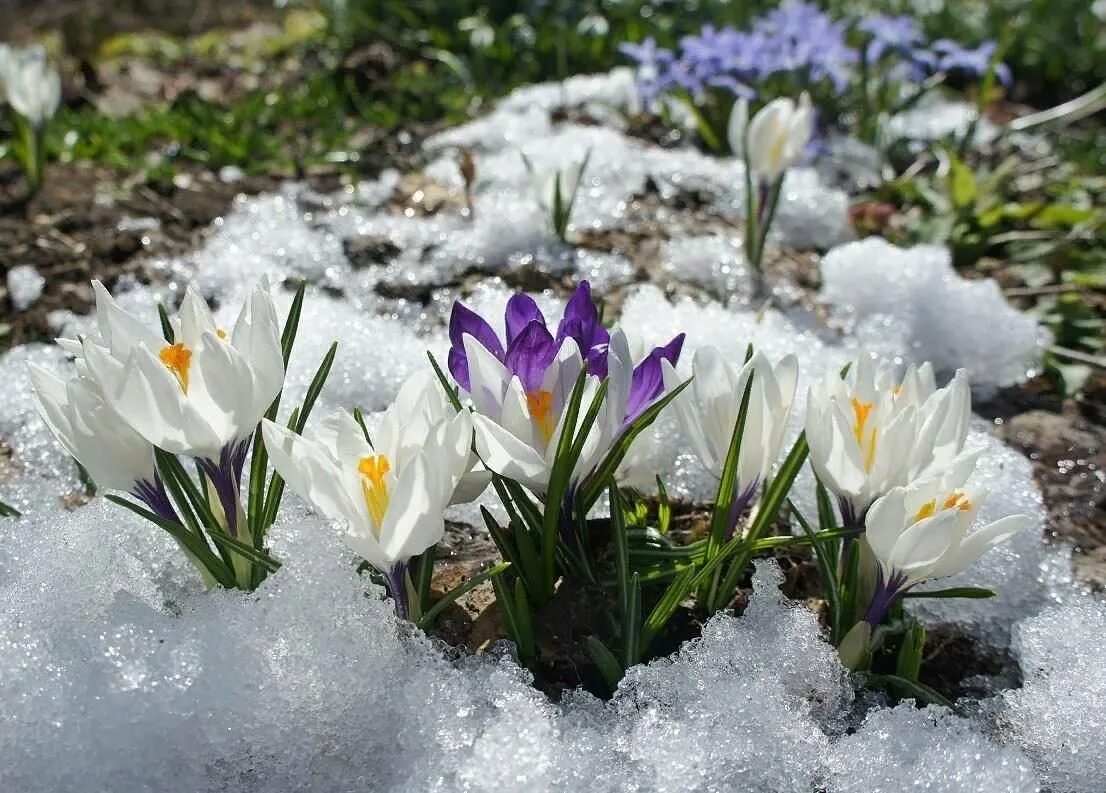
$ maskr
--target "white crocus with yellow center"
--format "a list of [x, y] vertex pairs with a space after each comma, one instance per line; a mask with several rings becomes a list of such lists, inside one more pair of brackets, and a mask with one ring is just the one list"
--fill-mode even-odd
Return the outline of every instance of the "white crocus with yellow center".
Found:
[[913, 586], [924, 581], [948, 577], [964, 571], [989, 549], [1005, 541], [1029, 524], [1030, 518], [1024, 515], [1009, 516], [972, 531], [972, 525], [988, 494], [986, 489], [966, 484], [978, 459], [978, 452], [960, 455], [947, 469], [919, 479], [908, 486], [894, 488], [872, 504], [865, 521], [865, 537], [879, 565], [879, 580], [873, 600], [865, 619], [873, 627], [881, 622], [896, 599]]
[[[564, 339], [537, 387], [527, 391], [519, 378], [472, 336], [466, 335], [463, 340], [468, 360], [478, 454], [490, 470], [524, 485], [540, 495], [547, 491], [572, 392], [584, 365], [579, 348], [571, 337]], [[611, 334], [608, 359], [608, 389], [595, 422], [588, 432], [570, 476], [570, 489], [587, 476], [610, 449], [621, 431], [630, 394], [633, 366], [626, 337], [619, 329]], [[577, 425], [569, 430], [575, 435], [601, 384], [600, 378], [587, 374]]]
[[77, 377], [65, 382], [39, 366], [30, 363], [29, 370], [38, 412], [66, 452], [82, 465], [99, 488], [131, 492], [153, 485], [157, 478], [152, 445], [123, 421], [105, 402], [102, 396], [87, 378]]
[[845, 524], [858, 524], [873, 501], [890, 490], [949, 463], [963, 448], [970, 419], [970, 395], [965, 374], [959, 371], [947, 387], [936, 390], [931, 366], [910, 367], [901, 381], [896, 378], [894, 367], [862, 356], [846, 378], [831, 373], [808, 392], [805, 428], [812, 465], [821, 482], [837, 496]]
[[219, 462], [224, 455], [238, 453], [283, 385], [284, 369], [279, 326], [267, 283], [263, 281], [250, 293], [230, 333], [218, 328], [205, 301], [189, 288], [177, 317], [173, 319], [174, 342], [167, 342], [159, 329], [152, 328], [118, 306], [100, 282], [94, 282], [99, 335], [83, 338], [80, 348], [89, 377], [99, 386], [106, 400], [126, 422], [151, 443], [169, 452]]
[[[773, 181], [782, 176], [783, 172], [799, 163], [814, 132], [814, 111], [808, 94], [804, 92], [797, 103], [789, 98], [778, 98], [769, 102], [756, 113], [748, 123], [744, 136], [744, 146], [749, 166], [764, 180]], [[732, 142], [739, 137], [747, 110], [741, 106], [731, 120], [728, 132]]]
[[[382, 414], [379, 432], [402, 437], [408, 452], [414, 452], [423, 447], [429, 439], [454, 417], [457, 411], [447, 396], [441, 383], [431, 369], [424, 369], [413, 374], [401, 385], [393, 405]], [[480, 496], [490, 484], [491, 476], [470, 446], [468, 463], [464, 474], [456, 486], [450, 500], [451, 505], [471, 502]]]
[[470, 466], [472, 423], [468, 411], [454, 412], [447, 418], [433, 420], [428, 412], [418, 412], [412, 422], [411, 406], [397, 404], [386, 412], [369, 442], [353, 417], [341, 411], [328, 420], [316, 439], [307, 439], [272, 421], [263, 421], [263, 437], [270, 459], [289, 487], [329, 519], [345, 524], [345, 540], [351, 549], [385, 574], [399, 614], [407, 617], [406, 566], [410, 559], [436, 544], [444, 534], [443, 512], [455, 497]]
[[[737, 480], [735, 484], [734, 519], [750, 504], [778, 458], [797, 384], [798, 370], [796, 358], [790, 354], [774, 365], [759, 351], [739, 368], [730, 365], [714, 346], [697, 349], [694, 359], [691, 386], [677, 397], [674, 404], [682, 427], [693, 451], [706, 470], [717, 479], [721, 477], [749, 378], [753, 378], [738, 462]], [[666, 388], [671, 391], [683, 381], [668, 360], [662, 363]]]

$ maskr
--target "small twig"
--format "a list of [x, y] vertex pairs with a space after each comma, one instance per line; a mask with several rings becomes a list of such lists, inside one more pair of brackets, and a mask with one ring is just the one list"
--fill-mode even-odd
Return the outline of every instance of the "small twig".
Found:
[[1098, 356], [1055, 345], [1051, 345], [1046, 348], [1048, 352], [1057, 357], [1100, 368], [1106, 370], [1106, 357]]
[[1087, 291], [1094, 291], [1093, 287], [1070, 284], [1050, 284], [1034, 287], [1014, 287], [1003, 290], [1004, 296], [1017, 298], [1024, 297], [1033, 297], [1072, 293]]

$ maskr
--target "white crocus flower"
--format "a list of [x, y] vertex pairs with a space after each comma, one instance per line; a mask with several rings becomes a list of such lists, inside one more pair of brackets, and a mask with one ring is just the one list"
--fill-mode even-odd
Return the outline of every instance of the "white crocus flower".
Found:
[[401, 616], [407, 616], [406, 566], [410, 559], [436, 544], [444, 535], [444, 513], [469, 467], [473, 423], [467, 410], [429, 426], [402, 421], [406, 406], [389, 410], [369, 443], [353, 418], [341, 411], [329, 420], [317, 439], [308, 439], [266, 419], [263, 424], [263, 438], [272, 463], [291, 488], [325, 516], [346, 526], [345, 540], [350, 548], [387, 576], [391, 592]]
[[[675, 406], [681, 425], [693, 451], [706, 470], [717, 479], [721, 476], [749, 377], [753, 378], [739, 458], [735, 496], [740, 508], [746, 506], [769, 474], [778, 457], [797, 384], [798, 368], [796, 358], [790, 354], [773, 366], [763, 353], [757, 352], [739, 368], [732, 367], [714, 347], [702, 347], [695, 352], [691, 385], [675, 399]], [[667, 360], [662, 363], [666, 390], [673, 390], [682, 380]]]
[[880, 566], [880, 580], [866, 619], [873, 626], [879, 624], [895, 599], [912, 586], [927, 580], [944, 578], [964, 571], [989, 549], [1003, 542], [1028, 525], [1030, 518], [1024, 514], [1006, 517], [973, 531], [972, 524], [988, 494], [985, 488], [969, 486], [967, 482], [975, 466], [979, 453], [962, 454], [948, 468], [918, 480], [907, 486], [894, 488], [871, 506], [865, 521], [865, 537]]
[[160, 333], [121, 308], [99, 282], [93, 282], [96, 298], [99, 336], [82, 339], [81, 350], [89, 377], [98, 384], [106, 400], [130, 426], [156, 446], [170, 452], [219, 463], [223, 458], [243, 455], [254, 428], [283, 385], [284, 368], [279, 325], [266, 281], [261, 281], [249, 295], [230, 333], [218, 327], [204, 300], [189, 288], [174, 324], [174, 343], [168, 343]]
[[106, 403], [90, 381], [80, 377], [65, 382], [39, 366], [28, 365], [36, 406], [42, 418], [64, 449], [84, 467], [99, 488], [136, 493], [146, 487], [153, 487], [157, 479], [152, 445], [123, 421]]
[[[573, 338], [565, 338], [537, 388], [527, 391], [518, 376], [514, 375], [477, 340], [466, 333], [464, 340], [471, 383], [470, 392], [475, 409], [476, 446], [481, 458], [492, 471], [522, 484], [541, 495], [547, 491], [573, 388], [585, 363]], [[571, 486], [575, 486], [599, 463], [617, 438], [622, 426], [630, 391], [633, 367], [625, 334], [618, 330], [611, 334], [608, 361], [608, 390], [595, 422], [589, 431], [570, 477]], [[571, 429], [574, 436], [601, 384], [598, 377], [587, 375], [577, 426]]]
[[734, 102], [729, 119], [727, 129], [727, 137], [731, 152], [736, 156], [743, 156], [745, 149], [745, 135], [747, 130], [749, 118], [749, 103], [747, 98], [741, 97]]
[[[442, 385], [432, 371], [424, 369], [410, 376], [399, 389], [395, 402], [382, 416], [379, 432], [389, 436], [402, 436], [405, 448], [409, 451], [420, 449], [447, 424], [457, 412], [446, 395]], [[450, 499], [450, 504], [461, 504], [471, 502], [480, 496], [490, 483], [491, 475], [483, 466], [470, 447], [468, 464]]]
[[805, 427], [812, 465], [821, 482], [837, 496], [845, 524], [856, 525], [874, 500], [891, 490], [950, 462], [963, 448], [970, 419], [970, 394], [965, 374], [960, 370], [947, 387], [936, 390], [931, 366], [911, 367], [901, 381], [896, 380], [894, 367], [886, 363], [876, 364], [865, 355], [852, 369], [846, 379], [832, 373], [808, 391]]
[[56, 114], [61, 98], [61, 83], [59, 74], [48, 62], [45, 51], [38, 47], [8, 52], [7, 57], [0, 55], [0, 75], [5, 87], [3, 93], [11, 107], [35, 129], [40, 129]]
[[[797, 103], [789, 98], [777, 98], [768, 103], [755, 114], [749, 122], [744, 136], [749, 166], [763, 179], [773, 181], [780, 177], [784, 171], [799, 163], [814, 131], [814, 111], [808, 94], [804, 92]], [[741, 118], [734, 119], [731, 115], [731, 142], [734, 125], [741, 123]]]

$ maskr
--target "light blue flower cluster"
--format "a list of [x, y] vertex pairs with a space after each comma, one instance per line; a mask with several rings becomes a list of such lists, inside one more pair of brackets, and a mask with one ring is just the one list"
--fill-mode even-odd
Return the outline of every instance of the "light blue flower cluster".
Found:
[[[835, 20], [812, 3], [791, 0], [755, 19], [748, 31], [705, 25], [699, 34], [682, 38], [677, 52], [658, 46], [653, 38], [621, 45], [620, 50], [638, 64], [638, 89], [647, 103], [666, 93], [684, 91], [698, 100], [712, 89], [722, 89], [740, 97], [753, 99], [764, 84], [776, 77], [791, 79], [797, 88], [829, 87], [838, 94], [847, 90], [859, 76], [862, 65], [877, 67], [898, 80], [919, 83], [938, 73], [976, 79], [987, 73], [996, 50], [996, 43], [987, 41], [972, 49], [945, 38], [930, 42], [909, 16], [872, 15], [855, 24], [847, 20]], [[995, 69], [996, 78], [1005, 85], [1011, 81], [1010, 69], [1000, 62]]]

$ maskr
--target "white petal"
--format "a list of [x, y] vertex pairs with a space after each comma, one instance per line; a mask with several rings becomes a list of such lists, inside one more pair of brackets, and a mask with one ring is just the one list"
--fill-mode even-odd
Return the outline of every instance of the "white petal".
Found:
[[535, 450], [512, 435], [493, 421], [479, 414], [473, 414], [476, 446], [480, 457], [490, 470], [542, 492], [547, 485], [549, 473], [544, 458]]

